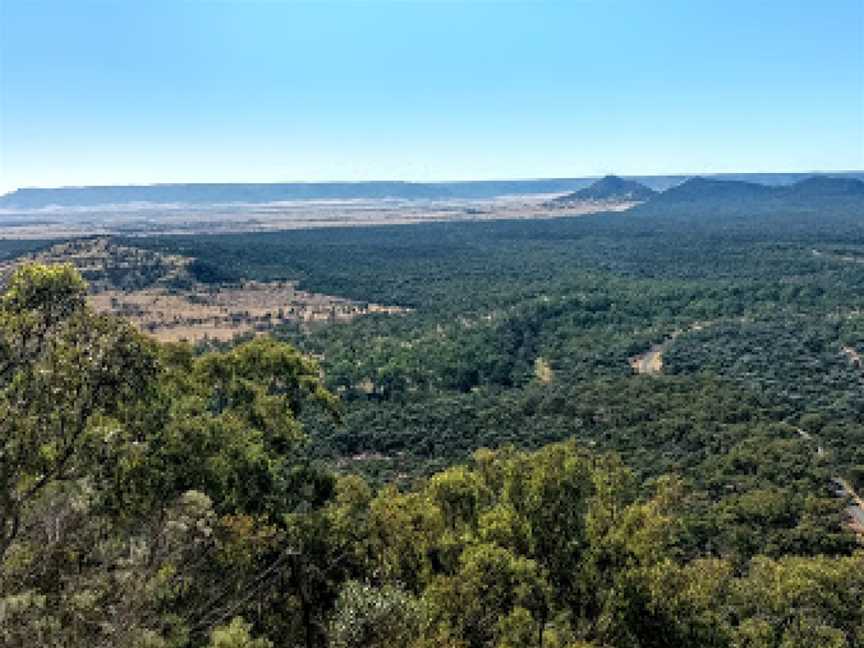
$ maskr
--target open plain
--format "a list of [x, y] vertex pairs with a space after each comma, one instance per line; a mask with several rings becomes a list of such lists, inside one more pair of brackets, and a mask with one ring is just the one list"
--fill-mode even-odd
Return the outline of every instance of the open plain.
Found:
[[188, 204], [125, 203], [82, 207], [52, 206], [35, 209], [0, 209], [0, 239], [60, 239], [98, 235], [142, 236], [179, 234], [256, 232], [329, 227], [390, 225], [454, 221], [476, 221], [510, 219], [538, 219], [585, 215], [606, 211], [623, 211], [639, 203], [632, 201], [604, 201], [590, 200], [561, 204], [549, 202], [562, 194], [532, 194], [506, 196], [484, 199], [411, 200], [397, 199], [302, 200], [264, 203]]

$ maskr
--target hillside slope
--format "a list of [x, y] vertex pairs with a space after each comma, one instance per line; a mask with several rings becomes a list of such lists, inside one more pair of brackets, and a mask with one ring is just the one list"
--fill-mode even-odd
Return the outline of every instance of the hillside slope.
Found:
[[784, 186], [770, 186], [748, 182], [699, 178], [693, 178], [663, 192], [632, 210], [631, 214], [656, 227], [668, 222], [702, 226], [711, 224], [743, 226], [748, 228], [768, 226], [772, 223], [806, 230], [860, 226], [864, 212], [864, 182], [858, 179], [815, 176]]
[[590, 186], [567, 195], [556, 198], [555, 202], [563, 203], [577, 201], [590, 200], [645, 201], [656, 195], [654, 190], [638, 182], [631, 180], [626, 180], [614, 175], [608, 175], [594, 183]]

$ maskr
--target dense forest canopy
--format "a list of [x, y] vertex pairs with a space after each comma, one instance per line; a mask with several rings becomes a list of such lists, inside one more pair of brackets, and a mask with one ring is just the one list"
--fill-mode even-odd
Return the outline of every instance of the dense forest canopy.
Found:
[[[738, 193], [709, 196], [711, 182], [622, 213], [553, 220], [462, 223], [123, 240], [124, 245], [194, 257], [197, 279], [214, 287], [241, 281], [299, 280], [303, 289], [412, 309], [401, 314], [372, 314], [342, 324], [281, 326], [273, 335], [198, 346], [156, 343], [118, 317], [97, 314], [86, 304], [86, 285], [69, 266], [23, 265], [9, 281], [0, 304], [0, 635], [3, 645], [262, 648], [287, 646], [544, 647], [715, 646], [719, 647], [864, 646], [864, 560], [850, 492], [864, 488], [864, 366], [864, 211], [861, 199], [835, 185]], [[38, 244], [1, 242], [2, 255], [23, 255]], [[657, 361], [641, 372], [646, 351]]]

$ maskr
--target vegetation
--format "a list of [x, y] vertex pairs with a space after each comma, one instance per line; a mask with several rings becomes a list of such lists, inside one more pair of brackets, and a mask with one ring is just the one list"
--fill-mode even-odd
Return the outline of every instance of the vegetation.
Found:
[[[711, 518], [696, 516], [682, 480], [668, 476], [641, 482], [615, 455], [591, 452], [574, 441], [549, 445], [532, 454], [510, 447], [476, 451], [470, 464], [446, 469], [402, 493], [391, 486], [375, 492], [358, 476], [333, 477], [307, 461], [297, 416], [314, 402], [335, 413], [335, 399], [321, 385], [315, 365], [283, 343], [259, 338], [228, 351], [194, 355], [187, 346], [157, 346], [114, 317], [94, 315], [84, 303], [85, 285], [72, 268], [28, 265], [17, 271], [0, 305], [3, 328], [3, 453], [0, 627], [5, 645], [266, 647], [275, 645], [394, 646], [705, 646], [860, 645], [864, 628], [860, 597], [864, 587], [864, 555], [839, 536], [830, 546], [809, 520], [793, 534], [794, 546], [777, 546], [786, 498], [770, 488], [746, 492], [719, 512], [730, 536], [777, 556], [756, 555], [742, 563], [739, 548], [698, 549], [691, 536]], [[765, 440], [749, 439], [766, 462], [749, 479], [769, 485], [777, 468], [799, 476], [798, 488], [811, 488], [807, 457], [789, 443], [776, 442], [776, 458], [765, 452]], [[726, 470], [756, 457], [739, 444]], [[811, 558], [787, 556], [813, 547], [816, 542], [822, 555]], [[755, 515], [765, 535], [753, 537], [746, 525]], [[813, 519], [825, 514], [816, 501], [807, 502]], [[781, 507], [776, 519], [763, 518], [772, 505]]]
[[[819, 415], [813, 451], [822, 446], [825, 469], [846, 473], [861, 462], [859, 395], [862, 368], [842, 350], [861, 344], [864, 224], [844, 198], [817, 212], [796, 201], [785, 212], [745, 219], [753, 205], [707, 197], [697, 216], [684, 209], [661, 212], [650, 202], [627, 213], [546, 221], [445, 224], [143, 240], [138, 244], [200, 258], [258, 280], [300, 279], [304, 289], [415, 309], [402, 316], [370, 316], [308, 333], [290, 325], [282, 328], [281, 337], [321, 359], [327, 386], [345, 402], [344, 425], [314, 422], [313, 452], [379, 480], [409, 479], [466, 459], [475, 448], [511, 443], [530, 448], [574, 435], [621, 453], [641, 475], [683, 469], [669, 457], [688, 456], [711, 434], [693, 423], [703, 419], [694, 409], [709, 384], [731, 408], [752, 402], [741, 419], [760, 425], [784, 423], [782, 437], [796, 442], [802, 416]], [[680, 431], [674, 441], [652, 449], [641, 428], [624, 435], [619, 419], [604, 414], [610, 410], [642, 413], [644, 426], [656, 430], [658, 421]], [[664, 370], [676, 379], [633, 379], [627, 359], [665, 341]], [[687, 395], [670, 401], [670, 389]], [[717, 426], [721, 411], [707, 425]]]
[[[532, 222], [473, 223], [200, 237], [169, 237], [120, 242], [133, 247], [194, 257], [203, 279], [297, 281], [307, 290], [412, 309], [309, 329], [286, 323], [276, 336], [199, 346], [156, 343], [116, 316], [95, 314], [87, 305], [85, 283], [70, 266], [23, 265], [9, 281], [0, 304], [0, 633], [3, 645], [211, 648], [306, 646], [512, 647], [661, 646], [864, 646], [864, 556], [834, 479], [862, 486], [863, 227], [844, 194], [818, 214], [805, 205], [754, 220], [725, 200], [691, 218], [685, 206], [657, 215], [650, 202], [626, 214]], [[663, 372], [656, 376], [634, 376], [627, 360], [662, 342]]]

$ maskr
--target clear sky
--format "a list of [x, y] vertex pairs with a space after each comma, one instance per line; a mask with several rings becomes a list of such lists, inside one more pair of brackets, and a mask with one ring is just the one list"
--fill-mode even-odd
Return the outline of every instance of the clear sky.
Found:
[[24, 186], [170, 182], [400, 179], [413, 180], [568, 177], [607, 173], [832, 170], [864, 168], [864, 0], [564, 0], [557, 2], [322, 2], [154, 0], [0, 0], [0, 192]]

